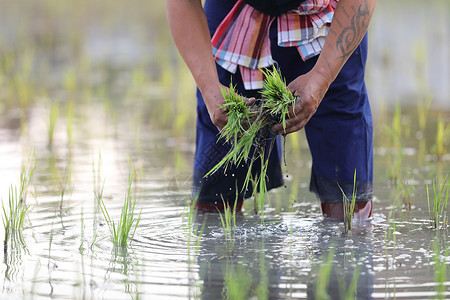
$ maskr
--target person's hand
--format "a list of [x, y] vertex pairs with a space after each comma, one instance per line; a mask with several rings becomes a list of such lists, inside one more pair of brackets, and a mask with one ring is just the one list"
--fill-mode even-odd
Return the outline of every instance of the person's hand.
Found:
[[[205, 93], [204, 98], [205, 103], [207, 107], [210, 118], [213, 124], [218, 128], [219, 132], [223, 129], [223, 127], [227, 124], [228, 120], [227, 112], [219, 106], [224, 105], [225, 101], [220, 90], [222, 88], [227, 88], [221, 85], [218, 89], [213, 89], [210, 91]], [[257, 100], [254, 98], [245, 98], [245, 105], [250, 106]]]
[[272, 127], [272, 131], [281, 134], [287, 134], [301, 130], [315, 113], [327, 90], [330, 84], [328, 78], [313, 70], [298, 77], [287, 86], [294, 96], [299, 97], [299, 101], [291, 108], [289, 110], [289, 118], [286, 119], [286, 127], [284, 131], [282, 124], [277, 124]]
[[219, 106], [224, 105], [225, 101], [220, 90], [224, 86], [216, 86], [218, 87], [213, 87], [207, 91], [202, 92], [203, 98], [212, 122], [218, 129], [220, 132], [225, 125], [226, 125], [228, 120], [226, 111]]

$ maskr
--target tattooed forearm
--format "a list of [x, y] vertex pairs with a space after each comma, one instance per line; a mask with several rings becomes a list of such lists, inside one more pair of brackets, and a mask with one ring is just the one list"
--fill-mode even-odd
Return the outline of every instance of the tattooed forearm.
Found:
[[339, 0], [329, 29], [323, 49], [314, 68], [319, 73], [327, 80], [328, 84], [332, 83], [338, 75], [341, 69], [347, 60], [358, 46], [366, 32], [377, 1], [375, 0]]
[[[342, 60], [341, 64], [343, 64], [352, 53], [359, 44], [365, 33], [368, 27], [370, 20], [370, 16], [371, 16], [367, 1], [363, 2], [354, 13], [352, 17], [349, 25], [343, 28], [336, 41], [336, 47], [339, 52], [340, 50], [340, 59]], [[343, 10], [344, 14], [348, 15], [347, 11]], [[335, 20], [340, 24], [339, 20]], [[353, 7], [351, 8], [354, 10], [356, 9]]]

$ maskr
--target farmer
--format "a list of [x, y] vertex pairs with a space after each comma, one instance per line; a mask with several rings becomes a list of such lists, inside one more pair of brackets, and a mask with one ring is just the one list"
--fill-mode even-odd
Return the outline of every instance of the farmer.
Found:
[[[372, 210], [373, 152], [373, 133], [372, 118], [364, 78], [367, 49], [367, 29], [377, 0], [206, 0], [203, 8], [201, 0], [167, 0], [169, 26], [175, 43], [198, 85], [197, 96], [197, 133], [193, 180], [193, 195], [198, 196], [197, 209], [212, 211], [223, 208], [222, 199], [233, 205], [236, 198], [238, 210], [242, 207], [243, 199], [251, 195], [252, 187], [246, 193], [241, 190], [248, 168], [245, 164], [219, 171], [208, 177], [203, 176], [229, 152], [230, 146], [217, 140], [219, 131], [227, 124], [227, 113], [219, 106], [225, 102], [220, 91], [220, 86], [236, 85], [239, 93], [250, 99], [258, 96], [258, 92], [262, 87], [263, 75], [258, 68], [276, 66], [286, 80], [292, 93], [300, 99], [291, 112], [284, 131], [281, 124], [273, 125], [272, 132], [280, 134], [289, 134], [305, 128], [306, 134], [312, 157], [310, 189], [319, 198], [324, 217], [343, 219], [342, 188], [348, 196], [352, 194], [354, 177], [356, 171], [357, 204], [355, 210], [355, 218], [369, 218]], [[279, 139], [270, 156], [266, 180], [268, 190], [283, 185], [281, 166], [281, 147]]]

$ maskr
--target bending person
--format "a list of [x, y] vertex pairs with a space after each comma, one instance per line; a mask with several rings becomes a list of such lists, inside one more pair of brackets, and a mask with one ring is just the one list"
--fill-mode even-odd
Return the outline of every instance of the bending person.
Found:
[[[288, 134], [304, 128], [312, 156], [312, 164], [310, 188], [320, 200], [323, 213], [327, 217], [343, 219], [342, 193], [340, 187], [348, 194], [352, 194], [354, 174], [356, 170], [357, 204], [355, 210], [356, 217], [365, 218], [370, 217], [372, 209], [373, 153], [373, 132], [371, 112], [364, 79], [367, 50], [367, 29], [377, 0], [273, 0], [205, 0], [204, 8], [200, 0], [167, 0], [167, 10], [170, 30], [178, 49], [189, 68], [198, 86], [197, 97], [197, 128], [196, 151], [194, 163], [193, 195], [198, 196], [197, 205], [199, 209], [214, 211], [222, 207], [222, 198], [232, 204], [237, 200], [237, 207], [241, 208], [243, 199], [251, 195], [251, 186], [246, 193], [239, 193], [236, 200], [236, 188], [242, 187], [248, 166], [244, 164], [214, 174], [204, 179], [204, 175], [229, 151], [229, 145], [217, 141], [218, 134], [227, 122], [226, 112], [219, 107], [225, 102], [220, 91], [220, 86], [229, 86], [231, 79], [238, 92], [248, 98], [257, 97], [263, 78], [258, 68], [276, 64], [288, 83], [288, 88], [300, 99], [286, 123], [285, 131], [280, 123], [272, 128], [275, 133]], [[270, 156], [266, 179], [268, 190], [283, 185], [281, 167], [280, 147], [279, 139]]]

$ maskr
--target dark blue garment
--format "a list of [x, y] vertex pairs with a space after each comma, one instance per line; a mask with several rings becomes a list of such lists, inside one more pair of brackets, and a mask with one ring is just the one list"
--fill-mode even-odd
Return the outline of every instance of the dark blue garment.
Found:
[[[354, 173], [356, 169], [358, 201], [368, 201], [372, 199], [373, 163], [373, 136], [372, 117], [364, 79], [364, 73], [367, 54], [367, 35], [351, 56], [329, 89], [314, 115], [305, 127], [306, 134], [312, 156], [312, 166], [310, 188], [322, 202], [342, 202], [342, 193], [339, 186], [350, 196], [352, 192]], [[244, 165], [227, 170], [226, 175], [222, 169], [209, 178], [202, 178], [229, 150], [229, 146], [220, 141], [217, 143], [218, 131], [212, 123], [200, 93], [197, 91], [197, 134], [193, 181], [193, 195], [198, 195], [199, 203], [221, 203], [222, 199], [234, 201], [237, 187], [242, 186], [248, 167]], [[272, 57], [277, 63], [287, 83], [312, 69], [318, 57], [303, 61], [295, 47], [278, 47], [276, 37], [276, 22], [273, 22], [270, 32]], [[235, 0], [206, 0], [205, 8], [211, 35], [236, 2]], [[281, 186], [283, 182], [281, 168], [281, 144], [279, 138], [269, 158], [269, 168], [267, 174], [267, 185], [269, 189]], [[257, 91], [245, 91], [239, 72], [232, 74], [217, 65], [220, 82], [228, 87], [232, 77], [233, 84], [237, 84], [237, 91], [248, 97], [257, 96]], [[251, 196], [251, 186], [245, 195], [238, 190], [239, 200]]]

